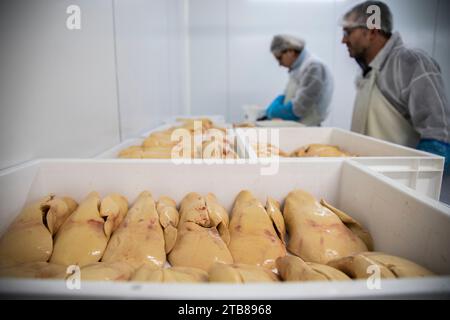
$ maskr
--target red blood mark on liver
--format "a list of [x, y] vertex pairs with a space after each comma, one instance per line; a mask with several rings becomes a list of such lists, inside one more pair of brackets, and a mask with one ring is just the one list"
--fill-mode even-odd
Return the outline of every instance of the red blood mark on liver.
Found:
[[275, 237], [269, 230], [265, 229], [264, 230], [264, 234], [272, 241], [270, 242], [274, 242], [276, 241]]
[[308, 223], [311, 227], [316, 228], [320, 227], [321, 225], [316, 222], [317, 221], [311, 220], [310, 219], [306, 221], [308, 222]]
[[103, 228], [104, 223], [103, 219], [102, 221], [95, 220], [93, 219], [89, 219], [88, 222], [88, 224], [94, 226], [94, 227]]

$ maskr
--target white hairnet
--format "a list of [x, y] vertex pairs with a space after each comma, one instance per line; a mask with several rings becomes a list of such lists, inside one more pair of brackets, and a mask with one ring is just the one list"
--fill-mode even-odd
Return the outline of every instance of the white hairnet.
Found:
[[301, 52], [303, 49], [305, 45], [305, 41], [296, 37], [288, 35], [276, 35], [273, 39], [271, 45], [271, 51], [275, 56], [279, 56], [283, 51], [289, 50], [293, 50]]

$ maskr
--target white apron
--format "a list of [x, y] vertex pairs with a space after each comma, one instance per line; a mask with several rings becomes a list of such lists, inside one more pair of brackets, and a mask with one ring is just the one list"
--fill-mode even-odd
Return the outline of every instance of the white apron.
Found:
[[[302, 115], [299, 122], [307, 126], [318, 126], [321, 122], [321, 118], [316, 109], [312, 110], [308, 110], [308, 112]], [[290, 76], [289, 81], [287, 85], [284, 94], [285, 94], [284, 105], [290, 101], [294, 98], [296, 93], [299, 88], [299, 84], [297, 82], [294, 77]], [[302, 73], [306, 66], [314, 59], [312, 55], [307, 55], [300, 68], [298, 72]]]
[[384, 96], [378, 88], [376, 84], [377, 70], [372, 69], [370, 77], [360, 79], [357, 84], [358, 90], [356, 97], [352, 120], [351, 130], [355, 132], [363, 134], [398, 144], [411, 147], [416, 147], [419, 141], [420, 137], [409, 122], [400, 114]]

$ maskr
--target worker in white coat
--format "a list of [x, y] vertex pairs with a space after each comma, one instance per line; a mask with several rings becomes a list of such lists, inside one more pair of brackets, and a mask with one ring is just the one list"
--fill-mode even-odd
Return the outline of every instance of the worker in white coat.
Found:
[[307, 126], [319, 126], [325, 119], [328, 113], [329, 106], [333, 90], [333, 82], [331, 74], [326, 65], [306, 50], [304, 40], [288, 35], [275, 35], [271, 44], [271, 51], [275, 58], [281, 66], [288, 68], [289, 72], [289, 81], [283, 94], [277, 97], [266, 110], [266, 117], [269, 119], [277, 118], [298, 121]]
[[356, 132], [403, 145], [434, 153], [445, 157], [447, 171], [449, 166], [450, 150], [450, 108], [448, 99], [446, 95], [442, 75], [438, 63], [425, 52], [405, 47], [399, 33], [393, 33], [393, 19], [389, 7], [381, 1], [367, 1], [355, 6], [343, 16], [343, 35], [342, 42], [347, 45], [349, 55], [355, 59], [362, 69], [362, 73], [357, 79], [357, 94], [354, 107], [351, 129]]

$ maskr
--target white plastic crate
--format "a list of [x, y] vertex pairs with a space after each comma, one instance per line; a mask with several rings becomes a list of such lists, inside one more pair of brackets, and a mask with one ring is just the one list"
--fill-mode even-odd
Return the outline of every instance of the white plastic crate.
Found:
[[[328, 144], [338, 146], [342, 149], [358, 156], [352, 159], [376, 171], [381, 173], [398, 182], [424, 194], [434, 199], [439, 199], [441, 187], [444, 163], [444, 158], [437, 155], [402, 146], [345, 130], [336, 128], [264, 128], [236, 129], [239, 144], [243, 146], [249, 158], [258, 158], [248, 138], [249, 132], [253, 130], [257, 135], [262, 132], [268, 132], [267, 142], [289, 153], [301, 147], [311, 144]], [[271, 140], [269, 130], [277, 130], [279, 140]], [[286, 158], [290, 161], [303, 161], [304, 158]]]
[[276, 175], [264, 176], [260, 174], [263, 165], [177, 165], [157, 160], [150, 162], [135, 160], [118, 161], [110, 160], [41, 160], [13, 169], [0, 172], [0, 230], [2, 234], [26, 202], [34, 201], [47, 194], [70, 195], [80, 202], [91, 190], [97, 190], [102, 197], [111, 192], [118, 192], [128, 197], [130, 203], [134, 202], [139, 193], [144, 190], [150, 190], [155, 197], [168, 194], [178, 202], [189, 192], [195, 191], [204, 194], [212, 191], [227, 210], [231, 209], [236, 195], [243, 189], [250, 189], [262, 202], [269, 195], [281, 202], [294, 188], [301, 188], [345, 211], [363, 224], [372, 234], [376, 250], [404, 257], [423, 265], [441, 276], [418, 279], [382, 280], [380, 289], [369, 289], [365, 281], [251, 284], [157, 284], [137, 282], [108, 283], [83, 281], [80, 290], [68, 290], [62, 280], [0, 279], [0, 295], [31, 295], [37, 297], [146, 298], [199, 299], [279, 299], [324, 298], [386, 298], [447, 297], [450, 293], [450, 277], [444, 275], [450, 274], [450, 209], [438, 202], [400, 185], [354, 161], [341, 159], [329, 159], [319, 160], [307, 159], [301, 162], [282, 162]]

